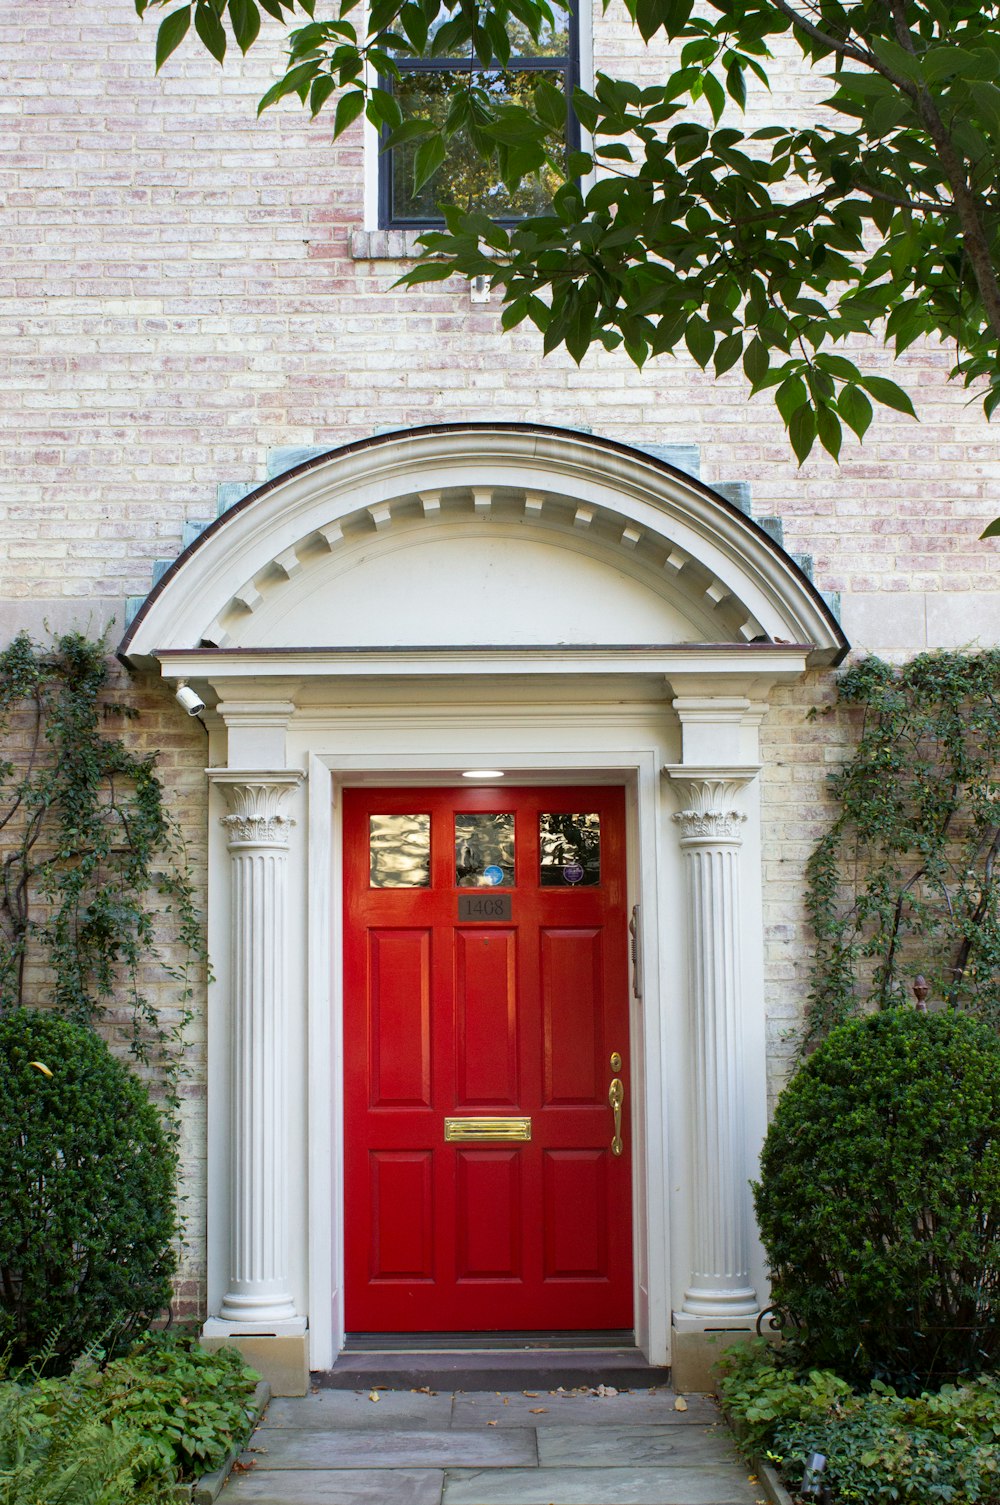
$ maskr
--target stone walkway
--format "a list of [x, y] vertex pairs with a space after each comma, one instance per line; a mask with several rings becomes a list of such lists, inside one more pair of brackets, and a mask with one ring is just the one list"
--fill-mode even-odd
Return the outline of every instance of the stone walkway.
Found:
[[672, 1392], [660, 1389], [608, 1395], [574, 1392], [506, 1392], [320, 1391], [300, 1400], [274, 1399], [221, 1498], [221, 1505], [479, 1505], [759, 1505], [765, 1494], [743, 1467], [713, 1402], [697, 1395], [679, 1402]]

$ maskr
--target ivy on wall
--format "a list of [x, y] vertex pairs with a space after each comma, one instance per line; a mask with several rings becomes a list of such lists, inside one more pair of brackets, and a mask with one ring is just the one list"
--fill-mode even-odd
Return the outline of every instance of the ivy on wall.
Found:
[[[44, 650], [22, 632], [0, 656], [0, 1014], [22, 1004], [50, 1006], [80, 1023], [95, 1025], [113, 1009], [127, 1014], [132, 1052], [161, 1078], [169, 1101], [176, 1101], [183, 1033], [190, 1020], [190, 969], [206, 959], [200, 921], [180, 839], [165, 810], [163, 788], [154, 771], [155, 756], [133, 753], [113, 727], [134, 717], [136, 711], [113, 700], [105, 645], [74, 633], [61, 636]], [[153, 966], [176, 983], [174, 1005], [161, 1010], [146, 990]]]
[[830, 831], [821, 839], [808, 864], [807, 908], [817, 943], [805, 1043], [808, 1048], [846, 1017], [906, 1001], [916, 976], [923, 973], [934, 1000], [1000, 1024], [1000, 649], [974, 653], [937, 652], [921, 655], [899, 668], [872, 656], [848, 670], [838, 683], [839, 703], [860, 708], [861, 736], [852, 759], [830, 781], [840, 810]]

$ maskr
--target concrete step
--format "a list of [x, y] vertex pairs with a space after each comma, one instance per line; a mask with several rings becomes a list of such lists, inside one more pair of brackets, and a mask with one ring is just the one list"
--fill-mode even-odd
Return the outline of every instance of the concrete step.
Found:
[[416, 1352], [354, 1351], [341, 1354], [330, 1371], [313, 1372], [312, 1383], [324, 1388], [355, 1389], [382, 1387], [409, 1389], [423, 1388], [470, 1391], [491, 1391], [531, 1388], [546, 1389], [609, 1386], [618, 1390], [664, 1386], [670, 1382], [670, 1368], [650, 1365], [638, 1348], [574, 1348], [566, 1349], [423, 1351]]

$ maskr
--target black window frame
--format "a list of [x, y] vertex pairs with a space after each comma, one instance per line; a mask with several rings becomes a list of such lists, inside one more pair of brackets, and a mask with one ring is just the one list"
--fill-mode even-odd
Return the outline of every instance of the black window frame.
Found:
[[[579, 0], [568, 0], [566, 7], [568, 18], [569, 52], [564, 55], [512, 55], [508, 63], [501, 65], [495, 62], [489, 66], [503, 72], [539, 72], [562, 73], [567, 107], [566, 152], [578, 151], [580, 146], [580, 126], [572, 105], [573, 91], [578, 84], [580, 75]], [[385, 126], [380, 133], [378, 168], [378, 223], [380, 229], [411, 230], [440, 228], [444, 223], [443, 217], [407, 216], [393, 214], [393, 149], [383, 147], [390, 130]], [[415, 58], [397, 57], [395, 61], [401, 73], [422, 73], [455, 72], [470, 63], [466, 57]], [[495, 216], [499, 224], [512, 225], [522, 222], [528, 215]], [[378, 79], [380, 87], [395, 94], [394, 80], [383, 76]], [[474, 59], [471, 66], [483, 72], [478, 61]]]

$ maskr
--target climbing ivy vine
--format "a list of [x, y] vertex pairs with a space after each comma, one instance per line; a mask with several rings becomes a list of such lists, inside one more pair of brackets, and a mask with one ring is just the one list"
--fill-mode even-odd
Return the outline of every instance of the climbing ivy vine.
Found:
[[807, 905], [817, 944], [805, 1045], [811, 1046], [847, 1016], [904, 1002], [917, 974], [926, 977], [932, 999], [1000, 1024], [1000, 649], [976, 653], [935, 652], [896, 668], [872, 656], [846, 671], [839, 683], [839, 703], [860, 709], [860, 738], [853, 757], [830, 781], [840, 812], [808, 863]]
[[[134, 753], [117, 730], [137, 712], [113, 699], [105, 644], [67, 633], [44, 650], [22, 632], [0, 656], [0, 1014], [22, 1004], [52, 1006], [71, 1019], [90, 1025], [125, 1009], [132, 1053], [159, 1077], [169, 1103], [176, 1104], [184, 1031], [191, 1018], [191, 971], [206, 958], [199, 915], [180, 837], [165, 811], [163, 788], [154, 770], [155, 756]], [[161, 1010], [146, 991], [151, 965], [176, 983], [173, 1005]]]

